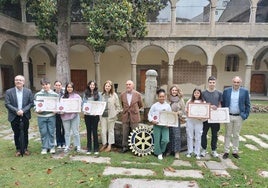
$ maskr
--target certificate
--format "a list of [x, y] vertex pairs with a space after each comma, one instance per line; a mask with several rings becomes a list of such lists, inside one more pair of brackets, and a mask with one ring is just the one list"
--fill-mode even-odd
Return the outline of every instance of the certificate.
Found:
[[57, 111], [59, 112], [70, 113], [81, 112], [81, 98], [62, 98], [57, 105]]
[[39, 111], [46, 111], [53, 112], [57, 111], [57, 105], [59, 98], [57, 97], [49, 97], [37, 96], [36, 100], [35, 101], [36, 109], [37, 113]]
[[92, 115], [102, 115], [104, 111], [106, 106], [106, 102], [96, 101], [89, 101], [83, 104], [83, 111], [85, 114]]
[[188, 106], [188, 117], [197, 118], [209, 119], [210, 117], [210, 103], [189, 103]]
[[178, 127], [178, 117], [177, 113], [169, 111], [160, 111], [159, 114], [159, 121], [157, 122], [160, 122], [156, 125], [166, 126], [173, 127]]
[[230, 121], [229, 112], [229, 108], [217, 108], [217, 110], [211, 110], [211, 115], [209, 120], [208, 118], [208, 123], [229, 123]]

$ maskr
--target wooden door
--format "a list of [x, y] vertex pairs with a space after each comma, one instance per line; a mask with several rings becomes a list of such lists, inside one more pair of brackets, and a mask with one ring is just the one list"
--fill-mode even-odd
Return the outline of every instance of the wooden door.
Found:
[[87, 84], [87, 70], [71, 70], [71, 80], [74, 84], [75, 88], [75, 90], [79, 92], [83, 92], [86, 88]]
[[264, 94], [265, 90], [265, 75], [263, 74], [256, 74], [252, 75], [251, 79], [250, 90], [253, 93], [260, 94]]

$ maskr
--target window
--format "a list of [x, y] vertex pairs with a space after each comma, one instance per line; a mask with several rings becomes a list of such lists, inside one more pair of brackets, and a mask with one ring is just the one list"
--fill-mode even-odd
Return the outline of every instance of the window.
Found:
[[235, 54], [231, 54], [233, 55], [228, 55], [226, 56], [225, 67], [225, 71], [232, 72], [237, 72], [239, 69], [239, 56]]

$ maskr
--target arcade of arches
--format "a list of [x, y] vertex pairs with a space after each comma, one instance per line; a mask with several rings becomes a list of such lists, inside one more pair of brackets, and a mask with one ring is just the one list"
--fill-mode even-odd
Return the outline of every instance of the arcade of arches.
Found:
[[[185, 94], [190, 94], [195, 87], [205, 88], [207, 78], [211, 75], [218, 77], [217, 88], [221, 90], [230, 85], [232, 77], [239, 75], [243, 80], [243, 85], [249, 89], [251, 93], [266, 96], [268, 85], [268, 23], [257, 24], [251, 15], [256, 15], [256, 1], [252, 0], [252, 4], [250, 10], [250, 19], [248, 23], [219, 23], [213, 22], [213, 12], [214, 11], [213, 0], [210, 9], [211, 21], [207, 23], [176, 23], [172, 4], [171, 0], [171, 21], [168, 23], [148, 23], [149, 35], [143, 40], [135, 40], [131, 43], [111, 43], [103, 54], [95, 53], [83, 38], [86, 37], [84, 31], [86, 26], [78, 23], [74, 23], [72, 34], [75, 36], [79, 35], [79, 38], [73, 37], [71, 41], [70, 58], [71, 79], [75, 84], [76, 90], [83, 91], [86, 87], [88, 80], [96, 80], [99, 85], [99, 90], [102, 90], [102, 85], [108, 79], [119, 85], [116, 91], [120, 92], [124, 90], [126, 80], [131, 79], [136, 83], [136, 87], [138, 91], [144, 92], [145, 76], [145, 72], [149, 69], [153, 69], [157, 71], [158, 75], [158, 86], [165, 88], [174, 84], [178, 84], [183, 90]], [[35, 26], [31, 23], [25, 23], [13, 19], [5, 15], [0, 14], [0, 92], [1, 96], [6, 89], [13, 86], [13, 79], [14, 75], [21, 74], [25, 76], [27, 81], [26, 85], [34, 90], [39, 90], [41, 87], [39, 82], [42, 77], [47, 77], [53, 82], [56, 78], [56, 45], [53, 43], [41, 41], [37, 38]]]

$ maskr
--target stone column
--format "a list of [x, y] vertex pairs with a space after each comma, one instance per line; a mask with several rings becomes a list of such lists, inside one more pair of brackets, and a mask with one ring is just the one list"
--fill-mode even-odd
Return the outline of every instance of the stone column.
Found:
[[257, 4], [253, 2], [252, 3], [252, 4], [250, 8], [251, 8], [250, 11], [250, 15], [249, 22], [252, 24], [250, 25], [254, 25], [256, 21], [256, 16]]
[[155, 97], [157, 86], [157, 81], [156, 77], [158, 76], [157, 72], [154, 70], [149, 70], [147, 71], [146, 72], [145, 90], [145, 108], [150, 108], [155, 101]]
[[22, 60], [23, 66], [23, 73], [25, 80], [25, 84], [24, 85], [29, 88], [30, 87], [29, 74], [29, 61], [27, 60]]
[[168, 82], [167, 91], [173, 84], [173, 64], [169, 64], [168, 67]]
[[175, 5], [171, 5], [171, 24], [170, 22], [171, 26], [171, 31], [170, 32], [171, 36], [175, 35], [175, 31], [176, 19], [176, 5], [174, 6]]
[[214, 36], [215, 34], [215, 19], [216, 5], [217, 1], [215, 0], [211, 0], [211, 4], [210, 17], [210, 36]]
[[212, 65], [206, 65], [206, 78], [205, 82], [207, 84], [205, 84], [207, 88], [208, 81], [207, 83], [208, 78], [212, 75]]
[[26, 1], [24, 0], [20, 0], [21, 8], [21, 14], [22, 20], [20, 20], [24, 23], [28, 22], [27, 21], [26, 16]]
[[98, 86], [100, 88], [101, 81], [100, 74], [100, 54], [102, 53], [98, 52], [95, 52], [94, 55], [95, 72], [95, 79]]
[[251, 75], [252, 65], [246, 65], [245, 75], [244, 82], [244, 87], [248, 89], [249, 91], [250, 89], [250, 85]]
[[136, 76], [136, 62], [132, 62], [131, 65], [131, 79], [134, 83], [134, 86], [136, 90], [137, 81]]

